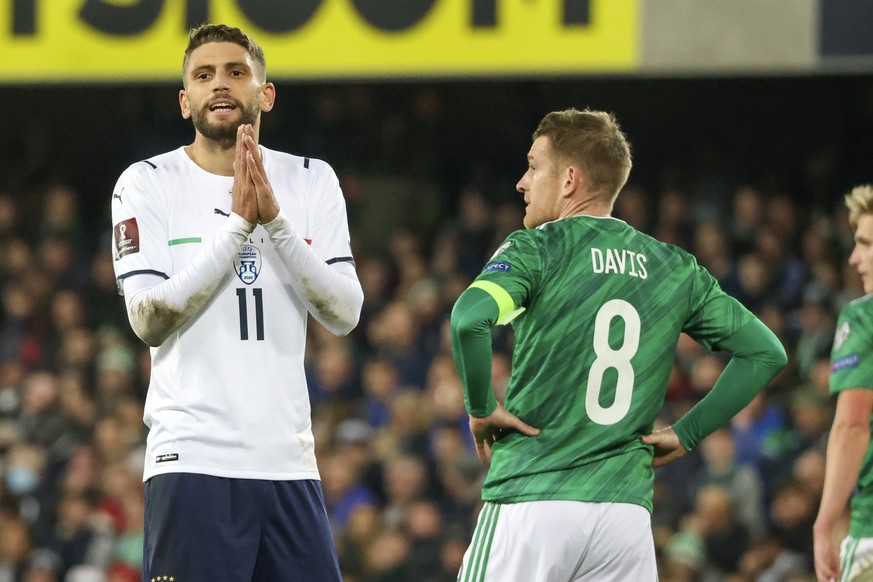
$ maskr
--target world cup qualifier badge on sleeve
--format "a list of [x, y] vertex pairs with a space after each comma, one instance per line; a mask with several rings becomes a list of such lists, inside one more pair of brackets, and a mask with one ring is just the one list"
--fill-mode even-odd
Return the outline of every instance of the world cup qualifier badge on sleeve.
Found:
[[115, 248], [115, 261], [129, 254], [138, 253], [140, 249], [140, 242], [139, 238], [138, 225], [135, 217], [131, 217], [116, 224], [113, 229]]
[[254, 283], [260, 273], [262, 261], [260, 249], [250, 244], [243, 244], [233, 262], [235, 272], [241, 281], [247, 285]]

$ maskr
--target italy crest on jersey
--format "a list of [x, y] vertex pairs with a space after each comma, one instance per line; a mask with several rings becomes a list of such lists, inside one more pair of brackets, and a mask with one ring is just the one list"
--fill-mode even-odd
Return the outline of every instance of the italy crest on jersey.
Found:
[[247, 285], [251, 285], [257, 278], [260, 272], [262, 260], [260, 250], [256, 247], [250, 244], [243, 244], [239, 250], [237, 258], [233, 261], [235, 271], [240, 280]]

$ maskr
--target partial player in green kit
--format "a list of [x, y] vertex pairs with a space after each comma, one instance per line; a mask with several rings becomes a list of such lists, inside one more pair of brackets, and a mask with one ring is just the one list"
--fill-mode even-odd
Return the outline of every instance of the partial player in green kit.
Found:
[[[658, 241], [609, 215], [632, 166], [630, 148], [613, 115], [604, 112], [572, 109], [548, 114], [534, 132], [527, 170], [516, 187], [526, 202], [525, 229], [511, 233], [454, 307], [451, 324], [454, 356], [479, 457], [490, 464], [482, 493], [485, 503], [459, 576], [460, 581], [655, 581], [657, 577], [651, 526], [653, 468], [679, 458], [751, 401], [786, 364], [785, 351], [773, 333], [737, 301], [724, 293], [710, 274], [688, 252]], [[663, 404], [678, 338], [683, 331], [711, 350], [727, 350], [733, 357], [711, 393], [672, 427], [650, 434]], [[496, 401], [491, 382], [491, 327], [512, 322], [515, 337], [512, 372], [503, 406]]]
[[[873, 580], [873, 450], [870, 446], [870, 427], [873, 414], [873, 303], [870, 295], [873, 291], [873, 185], [855, 187], [845, 200], [849, 213], [849, 221], [855, 232], [855, 245], [849, 260], [861, 276], [865, 296], [846, 305], [840, 314], [831, 357], [830, 392], [837, 396], [836, 412], [828, 442], [825, 481], [819, 513], [813, 529], [816, 573], [819, 581], [827, 582], [831, 580], [850, 581]], [[842, 542], [841, 550], [838, 555], [834, 529], [854, 488], [858, 490], [851, 501], [851, 518], [849, 534]]]

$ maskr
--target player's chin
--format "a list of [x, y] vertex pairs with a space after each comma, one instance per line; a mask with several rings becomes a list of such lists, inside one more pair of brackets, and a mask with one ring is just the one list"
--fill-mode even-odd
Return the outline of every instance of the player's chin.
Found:
[[232, 120], [227, 120], [219, 122], [206, 122], [195, 125], [200, 133], [212, 140], [224, 142], [228, 141], [235, 142], [237, 130], [242, 124], [242, 120], [238, 119]]
[[523, 220], [523, 224], [526, 229], [532, 229], [538, 227], [543, 221], [538, 220], [534, 217], [527, 213], [526, 213]]

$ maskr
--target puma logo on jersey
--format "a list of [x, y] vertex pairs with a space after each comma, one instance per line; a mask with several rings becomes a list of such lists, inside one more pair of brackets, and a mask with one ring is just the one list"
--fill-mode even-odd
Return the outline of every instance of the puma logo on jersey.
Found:
[[214, 210], [214, 214], [222, 215], [226, 217], [228, 217], [231, 215], [228, 213], [226, 213], [219, 209], [220, 208], [215, 208]]
[[120, 203], [123, 203], [122, 196], [124, 188], [122, 188], [121, 192], [117, 193], [113, 193], [112, 198], [114, 199], [118, 199]]

